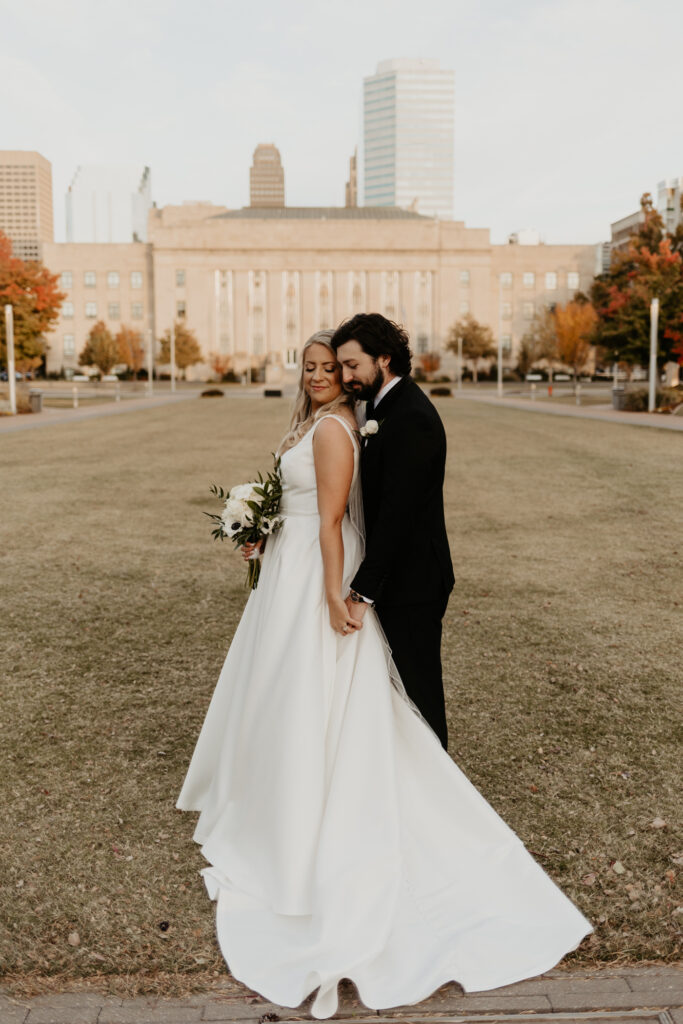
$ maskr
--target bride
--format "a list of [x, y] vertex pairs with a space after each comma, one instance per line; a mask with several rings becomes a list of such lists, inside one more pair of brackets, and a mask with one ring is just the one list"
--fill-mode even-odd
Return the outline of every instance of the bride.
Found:
[[338, 1009], [337, 983], [344, 977], [353, 981], [365, 1006], [376, 1010], [419, 1002], [451, 979], [469, 992], [497, 988], [550, 970], [592, 927], [527, 852], [522, 843], [460, 771], [405, 693], [372, 608], [361, 624], [349, 616], [344, 599], [363, 553], [358, 440], [352, 398], [344, 393], [330, 331], [320, 331], [304, 345], [301, 378], [291, 428], [280, 446], [284, 524], [264, 546], [260, 584], [250, 595], [219, 678], [176, 807], [200, 812], [194, 835], [209, 865], [202, 872], [210, 898], [217, 901], [217, 937], [231, 975], [276, 1004], [295, 1008], [317, 988], [311, 1013], [325, 1019]]

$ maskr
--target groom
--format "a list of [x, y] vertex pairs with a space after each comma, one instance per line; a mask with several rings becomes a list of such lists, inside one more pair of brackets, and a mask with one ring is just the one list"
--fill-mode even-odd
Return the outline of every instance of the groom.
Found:
[[440, 651], [443, 617], [454, 578], [444, 518], [443, 489], [446, 454], [445, 432], [437, 410], [410, 376], [411, 356], [407, 332], [378, 313], [356, 315], [339, 327], [331, 340], [342, 368], [344, 388], [366, 402], [367, 430], [361, 457], [361, 476], [366, 536], [366, 554], [353, 580], [347, 603], [351, 615], [361, 621], [369, 605], [374, 604], [406, 691], [447, 750], [447, 732]]

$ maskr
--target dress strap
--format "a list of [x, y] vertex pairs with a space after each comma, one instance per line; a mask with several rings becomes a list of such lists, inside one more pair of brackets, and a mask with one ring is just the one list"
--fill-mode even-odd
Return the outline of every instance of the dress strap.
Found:
[[350, 426], [343, 417], [333, 413], [329, 413], [319, 418], [313, 425], [311, 430], [311, 434], [313, 433], [318, 424], [329, 418], [334, 419], [342, 425], [348, 434], [354, 447], [354, 451], [357, 452], [359, 448], [359, 442], [355, 431]]

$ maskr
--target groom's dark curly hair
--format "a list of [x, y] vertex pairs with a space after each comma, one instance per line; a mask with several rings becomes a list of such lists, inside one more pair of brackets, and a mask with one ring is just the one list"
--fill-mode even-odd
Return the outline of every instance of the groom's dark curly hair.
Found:
[[376, 359], [381, 355], [390, 356], [389, 370], [396, 375], [409, 375], [411, 370], [411, 354], [408, 335], [403, 327], [377, 313], [359, 313], [339, 326], [331, 340], [332, 347], [336, 351], [339, 346], [351, 340], [357, 341], [364, 352]]

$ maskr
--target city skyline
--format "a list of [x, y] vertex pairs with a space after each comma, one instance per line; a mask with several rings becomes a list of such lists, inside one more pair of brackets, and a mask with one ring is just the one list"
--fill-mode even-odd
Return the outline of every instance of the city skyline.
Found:
[[250, 159], [257, 143], [270, 139], [281, 151], [291, 205], [343, 205], [349, 155], [360, 142], [362, 81], [383, 60], [404, 56], [433, 58], [455, 71], [456, 118], [455, 217], [473, 227], [491, 227], [493, 241], [503, 242], [511, 232], [534, 226], [548, 243], [596, 242], [609, 237], [609, 224], [637, 208], [640, 194], [683, 169], [683, 150], [664, 96], [675, 95], [679, 75], [677, 43], [683, 24], [683, 9], [672, 1], [645, 5], [644, 0], [607, 0], [602, 4], [524, 1], [513, 9], [501, 2], [424, 0], [419, 20], [382, 0], [361, 6], [356, 0], [335, 15], [307, 0], [286, 11], [269, 0], [257, 11], [204, 1], [188, 12], [175, 0], [137, 5], [121, 0], [115, 12], [93, 12], [82, 0], [69, 0], [58, 9], [43, 0], [29, 0], [8, 14], [0, 50], [3, 79], [22, 83], [3, 117], [3, 148], [38, 150], [53, 164], [56, 239], [65, 238], [64, 195], [79, 163], [132, 163], [152, 166], [158, 205], [200, 198], [235, 208], [248, 205]]

